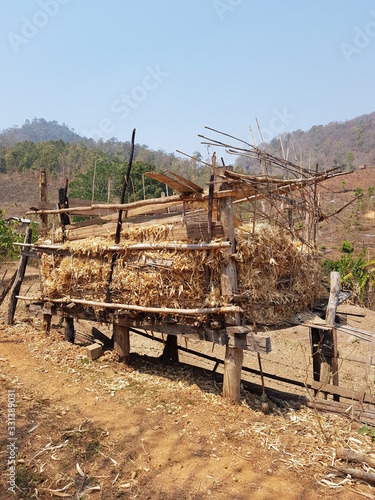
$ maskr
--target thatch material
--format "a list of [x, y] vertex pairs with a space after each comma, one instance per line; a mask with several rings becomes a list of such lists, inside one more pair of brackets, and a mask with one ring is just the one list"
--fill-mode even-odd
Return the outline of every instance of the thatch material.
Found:
[[[120, 244], [122, 248], [115, 265], [111, 286], [111, 300], [116, 303], [130, 304], [148, 307], [198, 308], [223, 306], [224, 302], [220, 292], [220, 279], [223, 256], [220, 250], [142, 250], [134, 251], [127, 247], [137, 242], [164, 242], [169, 231], [168, 226], [149, 226], [140, 228], [132, 227], [124, 228]], [[313, 255], [306, 253], [280, 229], [266, 225], [259, 225], [253, 235], [249, 225], [236, 229], [239, 292], [235, 298], [244, 310], [247, 323], [254, 320], [261, 324], [276, 324], [284, 322], [298, 312], [310, 306], [321, 294], [319, 267]], [[64, 247], [73, 254], [67, 257], [43, 255], [41, 267], [44, 295], [50, 298], [72, 297], [98, 301], [105, 301], [110, 272], [112, 240], [95, 238], [66, 243]], [[210, 282], [207, 284], [207, 267], [210, 271]]]
[[237, 243], [237, 252], [241, 255], [238, 264], [238, 275], [239, 289], [245, 298], [240, 303], [246, 311], [246, 316], [249, 321], [253, 317], [257, 323], [268, 324], [277, 324], [289, 319], [295, 314], [313, 306], [314, 302], [324, 294], [321, 276], [321, 267], [317, 255], [306, 251], [299, 242], [293, 242], [287, 233], [276, 227], [266, 224], [258, 225], [252, 234], [252, 224], [237, 229], [236, 239]]

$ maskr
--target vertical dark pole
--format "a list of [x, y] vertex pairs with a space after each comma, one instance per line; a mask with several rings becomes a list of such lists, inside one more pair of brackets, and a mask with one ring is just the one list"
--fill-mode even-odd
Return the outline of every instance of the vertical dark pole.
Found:
[[[129, 161], [127, 171], [124, 180], [120, 201], [121, 205], [124, 204], [125, 197], [127, 186], [129, 182], [130, 174], [132, 166], [133, 158], [134, 154], [135, 136], [136, 129], [133, 129], [131, 143], [131, 149]], [[111, 284], [113, 273], [114, 267], [116, 262], [117, 256], [116, 251], [112, 256], [111, 267], [108, 282], [107, 292], [106, 297], [107, 302], [111, 302]], [[120, 240], [121, 231], [122, 225], [122, 217], [123, 211], [121, 208], [119, 211], [115, 239], [115, 245], [119, 244]]]
[[[67, 195], [68, 189], [68, 178], [65, 179], [65, 184], [64, 188], [60, 188], [59, 191], [59, 201], [58, 206], [60, 209], [63, 208], [69, 208], [69, 204]], [[65, 226], [69, 224], [70, 223], [70, 219], [68, 214], [66, 213], [61, 213], [60, 216], [60, 222], [62, 227], [62, 231], [63, 241], [64, 243], [66, 241]]]
[[75, 338], [74, 319], [71, 317], [65, 317], [66, 326], [65, 327], [65, 340], [74, 344]]
[[[46, 169], [42, 169], [40, 173], [40, 200], [43, 204], [47, 202], [47, 178]], [[48, 230], [48, 215], [46, 214], [42, 214], [41, 216], [42, 228], [43, 232]]]
[[[16, 277], [10, 292], [10, 295], [8, 309], [8, 325], [14, 325], [14, 316], [17, 303], [17, 295], [19, 294], [22, 282], [24, 278], [28, 259], [27, 255], [24, 255], [22, 252], [27, 250], [29, 247], [22, 247], [20, 262]], [[24, 242], [26, 244], [30, 244], [32, 237], [32, 230], [28, 227], [26, 231]]]

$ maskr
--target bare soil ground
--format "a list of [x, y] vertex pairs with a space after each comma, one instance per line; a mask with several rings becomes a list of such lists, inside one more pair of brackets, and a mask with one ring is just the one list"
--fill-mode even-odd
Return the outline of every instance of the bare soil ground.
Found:
[[[6, 300], [0, 308], [0, 499], [63, 498], [105, 499], [120, 498], [159, 499], [258, 499], [375, 498], [375, 489], [366, 484], [331, 475], [330, 466], [344, 464], [335, 458], [336, 447], [342, 447], [370, 455], [375, 451], [370, 434], [358, 434], [361, 424], [348, 417], [321, 413], [281, 399], [274, 399], [271, 414], [262, 414], [259, 394], [243, 389], [241, 406], [234, 406], [221, 398], [221, 385], [212, 376], [214, 362], [203, 360], [189, 353], [180, 354], [181, 365], [164, 366], [155, 359], [162, 353], [162, 344], [133, 335], [131, 339], [133, 355], [129, 366], [117, 362], [110, 351], [94, 363], [87, 359], [85, 348], [64, 342], [61, 326], [56, 323], [48, 336], [43, 330], [41, 317], [30, 316], [23, 302], [17, 306], [15, 326], [6, 326]], [[291, 328], [269, 332], [273, 351], [262, 360], [265, 372], [308, 383], [312, 377], [309, 335], [307, 328]], [[374, 220], [364, 219], [365, 210], [373, 208], [371, 199], [367, 208], [355, 206], [321, 224], [318, 234], [318, 245], [324, 244], [330, 258], [337, 258], [342, 240], [352, 241], [357, 249], [367, 246], [372, 257], [375, 244]], [[0, 209], [7, 208], [7, 215], [20, 215], [37, 203], [38, 178], [9, 177], [2, 174], [0, 178]], [[375, 169], [368, 169], [329, 181], [320, 193], [324, 211], [330, 213], [353, 197], [357, 185], [366, 192], [375, 182]], [[369, 345], [354, 338], [339, 337], [339, 351], [344, 359], [340, 365], [340, 385], [357, 390], [363, 386], [364, 362], [368, 358]], [[8, 401], [12, 394], [15, 390], [17, 452], [15, 468], [15, 493], [9, 492], [11, 473], [8, 419]], [[346, 306], [346, 310], [364, 313], [364, 317], [351, 317], [350, 324], [373, 332], [375, 312]], [[266, 378], [266, 388], [272, 388], [303, 396], [310, 395], [305, 387], [294, 387]], [[223, 349], [208, 344], [189, 342], [188, 348], [224, 359]], [[29, 267], [21, 292], [26, 295], [38, 292], [36, 282], [37, 271]], [[244, 366], [258, 369], [257, 356], [246, 352]], [[259, 384], [259, 376], [243, 372], [243, 380]], [[369, 374], [369, 390], [374, 393], [374, 369]], [[58, 188], [52, 187], [50, 199], [54, 199]], [[363, 361], [355, 363], [347, 360], [354, 357]], [[364, 466], [360, 470], [375, 471]]]
[[[6, 302], [0, 307], [0, 498], [65, 498], [104, 499], [121, 498], [158, 499], [258, 499], [375, 498], [374, 488], [343, 477], [331, 476], [330, 466], [344, 464], [335, 458], [336, 447], [342, 447], [370, 455], [374, 452], [371, 434], [358, 434], [360, 424], [347, 417], [324, 413], [275, 399], [270, 415], [261, 413], [259, 396], [243, 389], [241, 405], [234, 406], [221, 398], [221, 386], [212, 378], [213, 363], [200, 361], [186, 353], [180, 359], [200, 367], [193, 367], [186, 364], [165, 366], [154, 359], [161, 353], [162, 345], [135, 335], [131, 339], [133, 356], [129, 366], [117, 362], [110, 351], [95, 362], [88, 361], [85, 348], [64, 342], [61, 328], [56, 324], [48, 335], [43, 331], [42, 318], [30, 316], [23, 302], [17, 306], [15, 326], [6, 326]], [[264, 370], [304, 381], [311, 376], [308, 330], [294, 328], [270, 333], [273, 352], [263, 359]], [[7, 424], [9, 391], [15, 391], [17, 452], [15, 469], [16, 493], [10, 492], [9, 431]], [[347, 386], [353, 388], [363, 383], [364, 365], [340, 367], [340, 375]], [[340, 351], [368, 355], [368, 345], [349, 338], [340, 340]], [[37, 270], [29, 267], [21, 293], [37, 294]], [[360, 328], [372, 330], [375, 318], [375, 312], [362, 310], [367, 316], [355, 320]], [[306, 389], [288, 387], [267, 381], [267, 386], [307, 395]], [[212, 345], [188, 342], [190, 348], [212, 353]], [[257, 357], [249, 352], [244, 365], [257, 367]], [[214, 355], [223, 359], [223, 352], [215, 345]], [[369, 381], [373, 387], [373, 373]]]
[[331, 217], [319, 225], [317, 241], [319, 246], [323, 245], [326, 249], [327, 257], [331, 259], [336, 259], [340, 257], [340, 250], [342, 241], [350, 241], [354, 246], [357, 252], [361, 251], [366, 247], [369, 251], [369, 256], [374, 258], [375, 250], [375, 219], [367, 219], [365, 214], [369, 211], [374, 210], [375, 202], [374, 196], [368, 198], [368, 189], [375, 186], [375, 168], [368, 168], [363, 170], [358, 170], [344, 176], [340, 176], [330, 179], [318, 186], [318, 191], [320, 195], [320, 201], [322, 209], [325, 214], [331, 214], [354, 198], [355, 194], [356, 188], [360, 188], [366, 196], [352, 204], [336, 216]]

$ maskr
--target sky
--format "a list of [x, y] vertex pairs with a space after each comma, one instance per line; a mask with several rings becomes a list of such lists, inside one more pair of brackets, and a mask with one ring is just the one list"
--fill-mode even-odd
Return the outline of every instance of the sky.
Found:
[[133, 127], [137, 130], [136, 141], [157, 150], [209, 153], [197, 134], [214, 136], [203, 127], [210, 126], [252, 143], [249, 126], [251, 125], [257, 143], [261, 142], [256, 123], [257, 118], [265, 141], [285, 132], [352, 118], [375, 111], [375, 2], [371, 0], [63, 0], [2, 0], [0, 23], [0, 129], [6, 129], [37, 117], [64, 123], [81, 135], [106, 140], [115, 137], [122, 141], [130, 140]]

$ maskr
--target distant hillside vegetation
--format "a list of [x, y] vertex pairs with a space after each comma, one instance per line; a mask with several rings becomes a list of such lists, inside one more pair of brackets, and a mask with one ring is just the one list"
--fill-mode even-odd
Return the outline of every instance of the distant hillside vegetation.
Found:
[[[327, 169], [333, 166], [341, 166], [348, 170], [356, 169], [359, 165], [375, 166], [375, 112], [343, 122], [332, 122], [324, 126], [322, 125], [314, 126], [308, 131], [297, 130], [293, 132], [287, 132], [281, 135], [284, 151], [289, 160], [299, 164], [302, 153], [303, 166], [308, 167], [310, 163], [313, 168], [318, 162], [320, 170]], [[268, 152], [274, 155], [283, 157], [280, 138], [275, 138], [265, 146]], [[246, 158], [238, 158], [235, 165], [247, 171], [252, 170], [256, 165]]]
[[83, 139], [65, 124], [60, 125], [57, 121], [47, 121], [42, 118], [33, 118], [32, 122], [28, 120], [20, 127], [16, 126], [3, 130], [0, 134], [0, 144], [6, 146], [14, 146], [16, 143], [24, 141], [40, 142], [54, 140], [52, 141], [61, 140], [68, 143], [79, 141]]
[[[55, 121], [47, 121], [42, 118], [34, 118], [31, 122], [27, 120], [21, 127], [13, 127], [0, 132], [0, 174], [8, 174], [36, 172], [45, 167], [49, 175], [55, 178], [59, 176], [67, 176], [70, 182], [88, 174], [93, 174], [95, 165], [97, 169], [97, 185], [99, 172], [103, 173], [103, 191], [99, 197], [107, 197], [107, 182], [110, 178], [112, 182], [113, 195], [116, 196], [119, 185], [121, 190], [123, 175], [130, 156], [130, 142], [112, 138], [106, 141], [83, 138], [70, 129], [65, 124], [60, 125]], [[146, 145], [135, 144], [134, 161], [138, 166], [132, 168], [132, 173], [138, 172], [140, 176], [142, 189], [142, 176], [144, 172], [164, 169], [182, 173], [194, 182], [204, 186], [209, 177], [209, 168], [196, 161], [177, 157], [175, 154], [166, 152], [160, 149], [156, 151], [151, 149]], [[134, 176], [133, 185], [138, 184]]]

